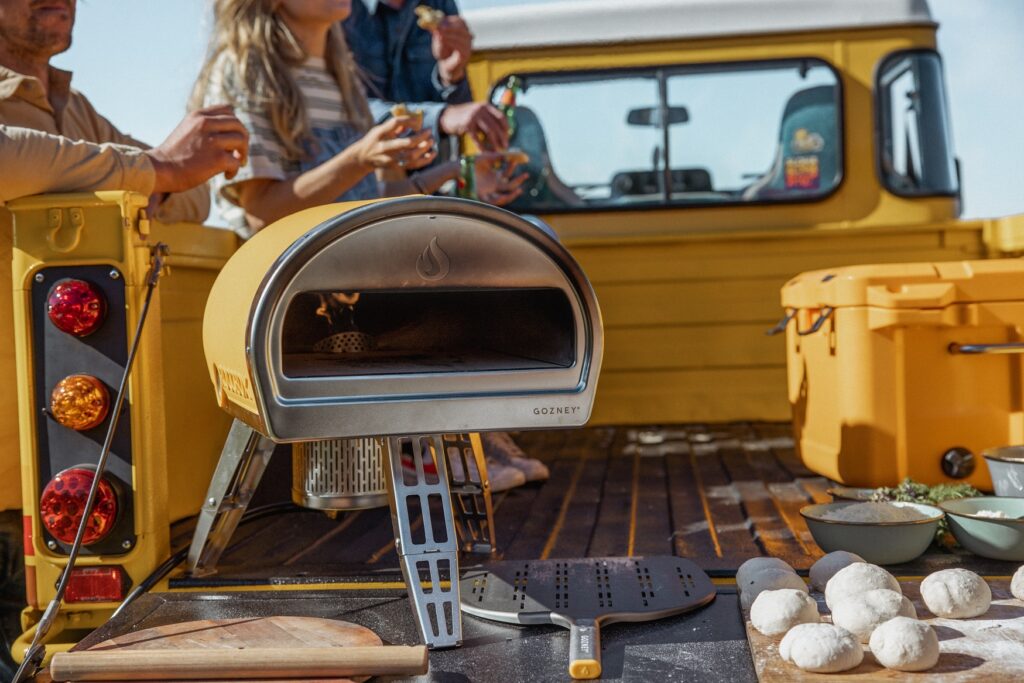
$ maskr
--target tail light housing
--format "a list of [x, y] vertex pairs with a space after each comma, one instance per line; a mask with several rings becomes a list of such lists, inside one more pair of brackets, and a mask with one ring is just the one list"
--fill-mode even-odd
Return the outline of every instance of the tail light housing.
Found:
[[51, 394], [50, 411], [53, 417], [64, 426], [77, 431], [89, 430], [101, 424], [107, 415], [110, 407], [110, 395], [105, 385], [98, 378], [85, 374], [73, 374], [58, 382]]
[[[35, 440], [36, 480], [35, 502], [40, 506], [32, 512], [36, 532], [35, 549], [43, 548], [56, 555], [66, 555], [82, 519], [85, 502], [105, 438], [102, 432], [110, 422], [117, 389], [125, 368], [130, 342], [128, 319], [132, 303], [128, 295], [128, 279], [115, 262], [84, 265], [51, 265], [31, 271], [25, 279], [31, 309], [29, 346]], [[83, 556], [108, 558], [130, 553], [137, 543], [135, 506], [132, 401], [124, 402], [116, 432], [112, 435], [109, 458], [99, 489], [97, 503], [87, 521]]]
[[106, 312], [106, 299], [97, 287], [82, 279], [67, 278], [56, 283], [49, 292], [47, 299], [47, 315], [54, 326], [66, 333], [79, 337], [84, 337], [93, 333], [102, 325]]
[[127, 582], [125, 572], [121, 566], [106, 566], [104, 567], [82, 567], [73, 569], [69, 579], [64, 598], [65, 602], [71, 603], [90, 602], [119, 602], [124, 599]]
[[[43, 526], [49, 534], [59, 541], [70, 544], [74, 541], [84, 510], [89, 490], [95, 476], [93, 471], [83, 468], [71, 468], [58, 473], [44, 488], [40, 501], [40, 514]], [[90, 515], [83, 542], [87, 546], [100, 541], [108, 535], [117, 521], [118, 507], [117, 497], [113, 486], [104, 478], [100, 482], [94, 507]]]

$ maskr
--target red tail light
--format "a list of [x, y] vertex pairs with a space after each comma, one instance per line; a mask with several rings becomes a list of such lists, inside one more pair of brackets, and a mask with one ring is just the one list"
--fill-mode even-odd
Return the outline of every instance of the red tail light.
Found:
[[125, 575], [123, 569], [119, 566], [109, 566], [105, 567], [87, 567], [74, 569], [71, 573], [64, 598], [66, 602], [119, 602], [123, 600], [125, 591]]
[[102, 324], [106, 309], [106, 302], [102, 293], [90, 283], [80, 279], [66, 279], [58, 282], [50, 291], [47, 301], [47, 311], [49, 319], [60, 330], [79, 337], [84, 337], [94, 332]]
[[[40, 502], [40, 513], [44, 527], [53, 537], [65, 543], [73, 543], [95, 473], [89, 469], [71, 468], [56, 475], [43, 490]], [[111, 530], [116, 522], [118, 507], [114, 488], [105, 480], [101, 480], [94, 507], [90, 516], [83, 543], [89, 545], [103, 539]]]

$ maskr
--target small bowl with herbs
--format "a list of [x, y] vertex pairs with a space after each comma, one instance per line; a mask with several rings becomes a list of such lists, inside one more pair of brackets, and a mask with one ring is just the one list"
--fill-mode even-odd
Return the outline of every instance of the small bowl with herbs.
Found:
[[934, 540], [944, 512], [931, 505], [909, 502], [865, 502], [845, 501], [807, 506], [800, 510], [816, 543], [826, 552], [841, 550], [856, 553], [869, 562], [882, 565], [909, 562], [924, 553]]
[[974, 554], [991, 559], [1021, 562], [1024, 558], [1024, 497], [989, 496], [949, 500], [939, 505], [946, 514], [950, 529], [959, 544]]

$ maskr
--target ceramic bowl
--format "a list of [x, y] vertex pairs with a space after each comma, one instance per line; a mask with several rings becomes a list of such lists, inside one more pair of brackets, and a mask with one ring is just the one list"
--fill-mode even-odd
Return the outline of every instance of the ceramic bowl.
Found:
[[876, 489], [868, 488], [858, 488], [838, 485], [826, 489], [826, 493], [830, 495], [834, 502], [844, 501], [869, 502]]
[[[946, 512], [950, 529], [958, 542], [969, 551], [980, 556], [993, 559], [1019, 562], [1024, 560], [1024, 507], [1024, 497], [1000, 497], [979, 497], [945, 501], [939, 507]], [[980, 511], [1002, 512], [1008, 517], [1001, 519], [978, 515]]]
[[1008, 446], [1000, 448], [985, 450], [983, 455], [988, 466], [996, 496], [1024, 497], [1024, 446]]
[[823, 519], [820, 515], [858, 503], [854, 500], [806, 506], [800, 510], [816, 543], [826, 552], [842, 550], [858, 554], [868, 562], [881, 565], [908, 562], [923, 554], [933, 541], [943, 512], [936, 507], [914, 503], [890, 503], [898, 507], [910, 507], [926, 515], [925, 519], [900, 522], [857, 522]]

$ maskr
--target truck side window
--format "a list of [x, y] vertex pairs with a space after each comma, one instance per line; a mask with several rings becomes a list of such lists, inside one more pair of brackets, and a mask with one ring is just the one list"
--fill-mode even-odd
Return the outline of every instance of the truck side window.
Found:
[[884, 60], [878, 72], [877, 95], [880, 141], [879, 158], [881, 179], [887, 188], [897, 195], [951, 195], [957, 193], [958, 181], [953, 152], [941, 60], [937, 53], [927, 51], [894, 53]]
[[[530, 213], [658, 206], [723, 205], [740, 203], [815, 200], [831, 193], [840, 182], [842, 169], [841, 96], [837, 73], [821, 59], [795, 59], [753, 62], [602, 71], [517, 74], [494, 89], [492, 101], [508, 110], [514, 128], [511, 143], [531, 156], [525, 169], [530, 175], [523, 195], [509, 208]], [[514, 92], [506, 92], [507, 83], [514, 83]]]

